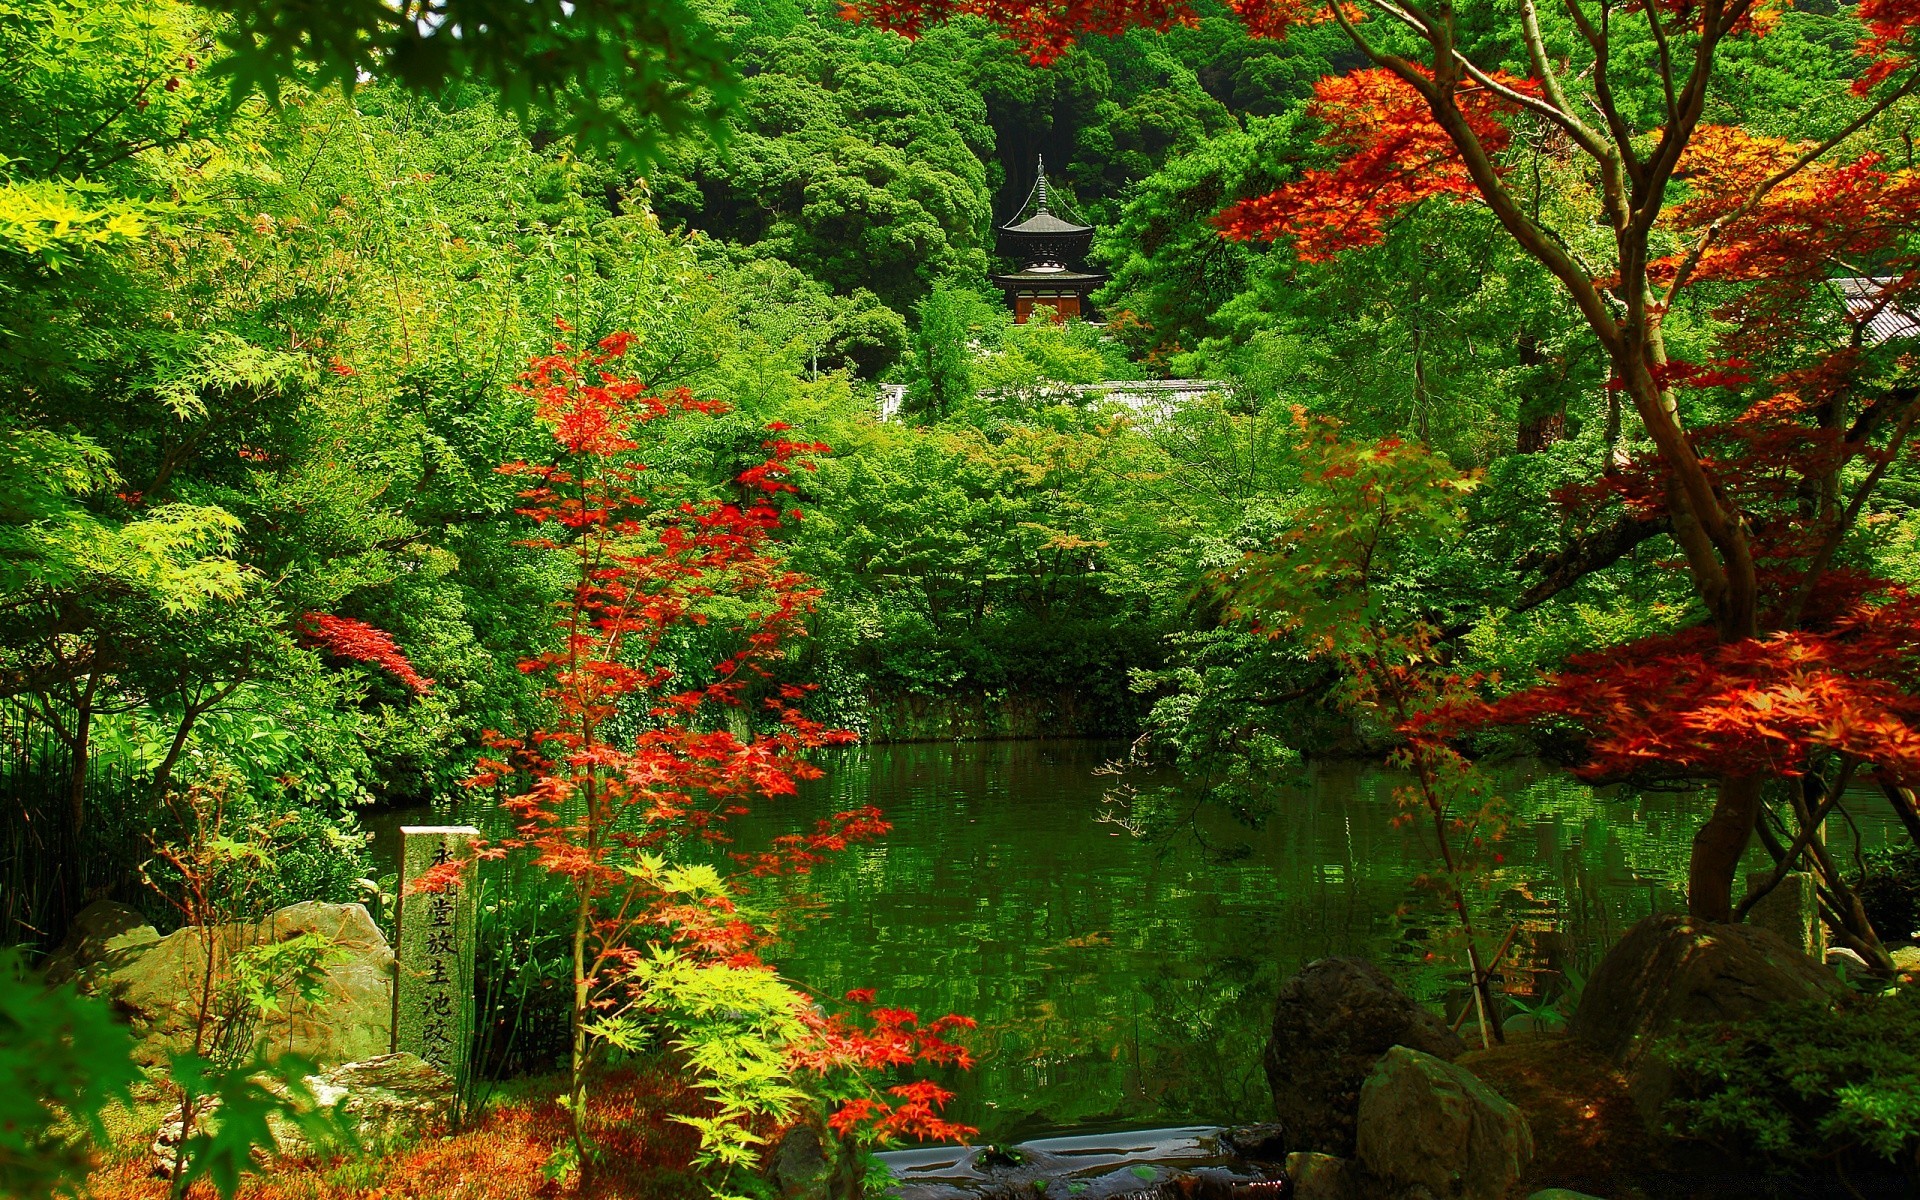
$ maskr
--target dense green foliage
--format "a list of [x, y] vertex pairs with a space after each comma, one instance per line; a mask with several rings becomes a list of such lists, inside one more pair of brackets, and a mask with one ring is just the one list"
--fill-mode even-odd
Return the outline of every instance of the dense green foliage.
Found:
[[0, 1070], [0, 1185], [11, 1195], [51, 1194], [86, 1158], [88, 1136], [103, 1136], [102, 1112], [114, 1099], [126, 1096], [138, 1072], [129, 1060], [130, 1039], [102, 1005], [84, 1001], [70, 989], [47, 989], [31, 976], [19, 951], [9, 948], [0, 953]]
[[[0, 898], [0, 940], [51, 943], [82, 900], [109, 893], [170, 921], [187, 873], [155, 852], [191, 834], [259, 849], [244, 918], [295, 899], [384, 899], [359, 817], [373, 807], [460, 806], [485, 731], [525, 738], [555, 714], [521, 664], [547, 647], [566, 573], [527, 547], [512, 464], [538, 458], [545, 435], [519, 373], [554, 342], [632, 333], [624, 371], [727, 408], [686, 428], [649, 429], [643, 457], [671, 495], [728, 495], [774, 425], [831, 447], [791, 497], [795, 519], [768, 547], [819, 587], [805, 637], [766, 682], [814, 684], [812, 715], [878, 739], [1092, 733], [1133, 739], [1129, 768], [1177, 768], [1177, 788], [1115, 787], [1135, 833], [1190, 824], [1197, 804], [1266, 822], [1307, 757], [1387, 749], [1410, 714], [1364, 696], [1365, 676], [1418, 658], [1435, 694], [1521, 689], [1576, 655], [1696, 624], [1705, 614], [1660, 520], [1605, 524], [1576, 493], [1628, 494], [1641, 437], [1590, 325], [1484, 205], [1420, 203], [1335, 260], [1221, 236], [1217, 213], [1333, 163], [1313, 85], [1362, 61], [1332, 24], [1258, 40], [1221, 5], [1198, 5], [1193, 22], [1076, 44], [1044, 69], [971, 17], [904, 39], [814, 0], [636, 4], [476, 3], [456, 30], [373, 3], [0, 0], [0, 675], [0, 723], [19, 753], [2, 881], [45, 875]], [[1677, 1120], [1792, 1164], [1839, 1151], [1912, 1156], [1912, 1063], [1859, 1060], [1862, 1044], [1914, 1034], [1911, 997], [1781, 1018], [1676, 1051], [1697, 1086]], [[548, 1066], [567, 963], [561, 896], [513, 862], [485, 882], [481, 1058], [495, 1072]], [[1771, 37], [1734, 48], [1708, 102], [1715, 121], [1786, 139], [1834, 134], [1858, 68], [1849, 13], [1788, 9]], [[1059, 206], [1096, 223], [1102, 323], [1014, 324], [993, 286], [995, 226], [1022, 209], [1044, 154]], [[1920, 471], [1894, 456], [1835, 561], [1903, 584], [1920, 581]], [[1597, 185], [1550, 136], [1516, 137], [1499, 164], [1585, 253], [1602, 244]], [[1422, 468], [1384, 489], [1413, 513], [1443, 489], [1445, 521], [1400, 521], [1348, 563], [1350, 535], [1385, 529], [1329, 513], [1327, 482], [1372, 444]], [[1739, 317], [1730, 285], [1684, 292], [1662, 328], [1674, 361], [1710, 362]], [[1893, 939], [1920, 926], [1911, 851], [1862, 864], [1866, 915]], [[120, 1078], [72, 1038], [42, 1091], [84, 1116]], [[0, 1019], [83, 1027], [97, 1015], [18, 989], [0, 962]], [[1570, 728], [1458, 738], [1464, 751], [1578, 756]], [[1857, 132], [1859, 146], [1912, 166], [1910, 100]], [[1265, 571], [1261, 629], [1231, 614], [1218, 582], [1244, 563]], [[683, 678], [708, 679], [721, 638], [692, 627], [662, 641]], [[1752, 399], [1730, 384], [1685, 393], [1695, 426], [1735, 418]], [[1859, 345], [1873, 389], [1912, 398], [1899, 347]], [[37, 1105], [0, 1146], [0, 1179], [29, 1144], [56, 1150]], [[1476, 49], [1525, 72], [1506, 18], [1473, 32]], [[71, 863], [41, 869], [21, 829], [58, 828]], [[1172, 376], [1210, 381], [1175, 404], [1121, 385]], [[1759, 379], [1800, 362], [1785, 338], [1741, 366]], [[215, 825], [189, 828], [180, 797], [219, 792]], [[1825, 337], [1839, 302], [1824, 289], [1800, 328]], [[796, 1015], [750, 990], [736, 1007], [787, 1023]], [[251, 1148], [234, 1133], [218, 1152], [229, 1183]], [[1657, 113], [1659, 87], [1642, 73], [1624, 102]], [[368, 653], [316, 633], [322, 616], [358, 633]], [[1790, 838], [1782, 799], [1762, 819]]]
[[1854, 998], [1835, 1010], [1819, 1003], [1779, 1008], [1762, 1018], [1688, 1031], [1664, 1051], [1676, 1073], [1680, 1090], [1667, 1109], [1672, 1127], [1683, 1136], [1709, 1141], [1739, 1155], [1756, 1154], [1777, 1165], [1801, 1166], [1837, 1161], [1843, 1170], [1876, 1164], [1912, 1167], [1920, 1142], [1920, 993], [1911, 988], [1886, 995]]

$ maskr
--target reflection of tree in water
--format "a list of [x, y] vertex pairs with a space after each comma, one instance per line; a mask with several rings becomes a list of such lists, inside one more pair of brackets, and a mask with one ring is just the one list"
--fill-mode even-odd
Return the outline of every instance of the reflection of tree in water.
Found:
[[[849, 756], [763, 828], [740, 827], [743, 850], [833, 809], [874, 802], [895, 822], [894, 834], [804, 878], [771, 885], [817, 895], [824, 920], [791, 921], [782, 968], [824, 996], [877, 984], [885, 1001], [932, 1015], [954, 1010], [978, 1018], [976, 1070], [945, 1081], [960, 1093], [953, 1115], [1001, 1142], [1066, 1129], [1261, 1118], [1270, 1108], [1260, 1062], [1279, 981], [1316, 957], [1368, 956], [1417, 996], [1440, 1005], [1464, 993], [1463, 972], [1435, 948], [1446, 915], [1410, 880], [1430, 863], [1418, 840], [1392, 827], [1394, 774], [1364, 763], [1317, 764], [1257, 828], [1214, 810], [1196, 815], [1206, 835], [1140, 839], [1098, 819], [1109, 780], [1094, 773], [1117, 749], [1091, 742], [889, 746]], [[1518, 925], [1501, 983], [1519, 996], [1550, 994], [1569, 963], [1586, 973], [1603, 945], [1648, 911], [1678, 907], [1698, 802], [1689, 796], [1597, 794], [1551, 769], [1520, 766], [1500, 774], [1515, 823], [1477, 901], [1496, 938]]]
[[1252, 1122], [1270, 1119], [1272, 1102], [1261, 1064], [1261, 1050], [1270, 1032], [1272, 1001], [1279, 981], [1276, 964], [1230, 954], [1199, 965], [1199, 970], [1179, 970], [1148, 979], [1142, 988], [1148, 1011], [1140, 1026], [1134, 1050], [1140, 1060], [1152, 1063], [1152, 1082], [1141, 1081], [1152, 1112], [1171, 1124]]

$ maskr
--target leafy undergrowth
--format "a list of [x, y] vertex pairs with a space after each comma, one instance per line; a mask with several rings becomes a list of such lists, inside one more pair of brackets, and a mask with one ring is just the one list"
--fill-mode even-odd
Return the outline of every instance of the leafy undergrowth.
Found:
[[1910, 1177], [1881, 1169], [1843, 1173], [1824, 1162], [1795, 1173], [1767, 1171], [1765, 1162], [1751, 1153], [1726, 1153], [1694, 1143], [1670, 1141], [1650, 1135], [1619, 1071], [1603, 1057], [1562, 1034], [1513, 1036], [1506, 1044], [1462, 1055], [1458, 1062], [1525, 1113], [1535, 1141], [1535, 1156], [1514, 1196], [1524, 1196], [1552, 1186], [1619, 1200], [1802, 1200], [1876, 1200], [1915, 1196]]
[[[359, 1155], [281, 1163], [244, 1181], [239, 1195], [247, 1200], [515, 1200], [525, 1197], [578, 1196], [602, 1200], [705, 1200], [710, 1190], [687, 1168], [699, 1141], [694, 1130], [671, 1119], [670, 1113], [699, 1107], [666, 1072], [627, 1071], [600, 1080], [592, 1107], [601, 1162], [582, 1188], [548, 1179], [543, 1167], [569, 1137], [569, 1121], [556, 1099], [565, 1086], [558, 1080], [526, 1080], [495, 1101], [472, 1127], [458, 1133], [430, 1135], [405, 1145]], [[103, 1165], [88, 1181], [94, 1200], [167, 1200], [167, 1183], [150, 1174], [150, 1159], [142, 1150], [152, 1135], [121, 1141], [125, 1156]], [[196, 1185], [191, 1200], [213, 1200], [210, 1186]]]

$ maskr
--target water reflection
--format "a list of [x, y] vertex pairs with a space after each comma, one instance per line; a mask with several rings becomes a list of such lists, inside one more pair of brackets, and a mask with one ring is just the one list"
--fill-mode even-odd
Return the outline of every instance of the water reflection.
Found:
[[[851, 752], [798, 802], [739, 831], [747, 848], [831, 809], [873, 802], [894, 822], [894, 833], [786, 887], [811, 896], [810, 919], [794, 923], [778, 961], [821, 994], [877, 985], [884, 1000], [932, 1014], [956, 1010], [980, 1019], [978, 1068], [955, 1080], [958, 1116], [1001, 1142], [1072, 1129], [1264, 1119], [1270, 1103], [1258, 1060], [1277, 980], [1309, 960], [1331, 954], [1369, 955], [1414, 989], [1437, 999], [1457, 984], [1445, 963], [1428, 963], [1423, 929], [1439, 920], [1433, 900], [1408, 882], [1432, 863], [1413, 833], [1392, 829], [1394, 774], [1353, 762], [1317, 766], [1265, 828], [1248, 831], [1219, 816], [1203, 818], [1202, 834], [1143, 843], [1098, 820], [1106, 780], [1093, 771], [1118, 748], [1084, 741], [881, 747]], [[1499, 777], [1516, 819], [1490, 895], [1494, 937], [1518, 927], [1503, 986], [1524, 993], [1550, 986], [1568, 964], [1583, 972], [1620, 930], [1650, 912], [1682, 907], [1686, 853], [1702, 800], [1693, 796], [1600, 797], [1555, 771], [1517, 767]], [[1231, 858], [1205, 848], [1239, 842], [1246, 853]]]
[[[887, 812], [895, 830], [800, 879], [779, 882], [794, 910], [777, 960], [788, 974], [824, 996], [872, 985], [886, 1002], [935, 1015], [953, 1010], [979, 1019], [977, 1069], [954, 1077], [955, 1115], [1002, 1143], [1075, 1130], [1261, 1121], [1271, 1110], [1259, 1059], [1278, 980], [1311, 959], [1333, 954], [1368, 955], [1422, 998], [1441, 1001], [1464, 990], [1452, 965], [1427, 961], [1427, 930], [1442, 923], [1434, 898], [1409, 882], [1433, 863], [1416, 833], [1391, 828], [1398, 775], [1357, 762], [1313, 766], [1266, 826], [1248, 831], [1218, 813], [1203, 814], [1198, 834], [1144, 843], [1099, 820], [1107, 780], [1094, 771], [1124, 747], [1092, 742], [1044, 741], [867, 747], [838, 756], [825, 779], [737, 828], [740, 849], [753, 850], [834, 810], [872, 802]], [[1518, 766], [1496, 774], [1515, 818], [1487, 899], [1493, 938], [1518, 928], [1500, 986], [1522, 994], [1551, 990], [1568, 966], [1584, 974], [1622, 929], [1650, 912], [1682, 908], [1687, 850], [1706, 800], [1686, 794], [1599, 795], [1553, 770]], [[397, 825], [429, 814], [392, 812], [372, 821], [378, 853], [390, 863]], [[1880, 805], [1865, 797], [1853, 809], [1870, 845], [1888, 836]]]

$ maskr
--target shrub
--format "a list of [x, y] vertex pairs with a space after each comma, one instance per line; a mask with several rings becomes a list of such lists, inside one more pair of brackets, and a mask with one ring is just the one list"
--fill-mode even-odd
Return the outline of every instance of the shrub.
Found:
[[71, 987], [48, 989], [28, 974], [22, 957], [15, 948], [0, 948], [0, 1196], [46, 1195], [70, 1187], [83, 1171], [95, 1142], [106, 1140], [99, 1116], [110, 1100], [125, 1097], [137, 1074], [129, 1058], [130, 1038], [114, 1021], [106, 1005], [77, 995]]
[[1667, 1108], [1671, 1133], [1713, 1143], [1735, 1153], [1759, 1156], [1777, 1169], [1802, 1169], [1826, 1162], [1842, 1170], [1875, 1162], [1894, 1165], [1920, 1176], [1920, 990], [1908, 988], [1883, 995], [1853, 996], [1836, 1006], [1815, 1002], [1780, 1006], [1760, 1018], [1703, 1027], [1670, 1040], [1661, 1050], [1676, 1072], [1676, 1095]]
[[1885, 937], [1898, 940], [1920, 934], [1920, 846], [1902, 845], [1876, 851], [1867, 856], [1866, 867], [1858, 886], [1860, 897], [1875, 928]]

